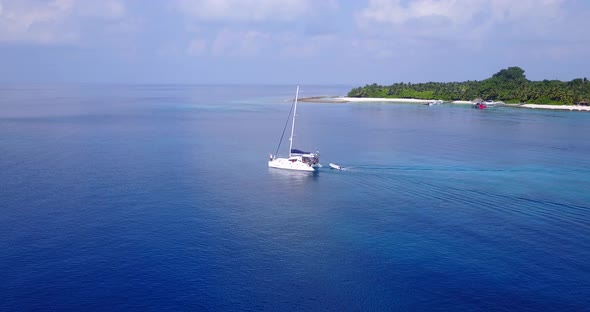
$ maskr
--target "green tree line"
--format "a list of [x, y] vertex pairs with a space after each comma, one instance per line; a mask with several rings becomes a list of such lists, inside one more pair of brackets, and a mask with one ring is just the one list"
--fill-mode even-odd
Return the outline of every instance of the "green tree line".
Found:
[[565, 104], [575, 104], [583, 101], [587, 102], [590, 98], [590, 82], [585, 78], [578, 78], [567, 82], [556, 80], [530, 81], [526, 78], [524, 70], [518, 67], [511, 67], [501, 70], [490, 78], [480, 81], [450, 82], [444, 83], [438, 82], [416, 83], [395, 83], [389, 86], [384, 86], [373, 84], [352, 89], [347, 95], [351, 97], [413, 98], [422, 99], [439, 99], [448, 101], [461, 100], [472, 100], [478, 98], [486, 100], [503, 101], [507, 103]]

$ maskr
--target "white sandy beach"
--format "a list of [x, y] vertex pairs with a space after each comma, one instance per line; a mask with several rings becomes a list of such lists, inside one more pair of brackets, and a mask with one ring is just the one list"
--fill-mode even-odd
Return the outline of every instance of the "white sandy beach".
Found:
[[534, 109], [543, 109], [560, 110], [581, 111], [590, 111], [590, 106], [565, 105], [551, 105], [531, 104], [522, 104], [524, 105], [515, 106], [518, 107]]
[[[430, 100], [404, 98], [368, 98], [346, 97], [324, 97], [320, 98], [307, 98], [308, 101], [313, 102], [317, 100], [326, 103], [338, 103], [355, 102], [376, 103], [380, 102], [403, 103], [408, 103], [423, 104], [429, 102]], [[516, 107], [534, 109], [568, 110], [571, 111], [590, 111], [590, 106], [564, 105], [554, 105], [532, 104], [524, 104], [520, 105], [516, 104], [506, 104], [510, 107]], [[458, 104], [469, 105], [473, 103], [470, 101], [459, 101], [448, 102], [452, 104]]]
[[415, 99], [401, 98], [366, 98], [346, 97], [333, 97], [335, 98], [330, 98], [332, 99], [336, 102], [384, 102], [405, 103], [426, 103], [430, 100]]
[[[346, 97], [333, 97], [329, 98], [324, 98], [323, 100], [338, 102], [342, 103], [343, 102], [382, 102], [403, 103], [410, 103], [423, 104], [427, 103], [432, 100], [417, 99], [409, 98], [368, 98]], [[453, 101], [448, 103], [457, 104], [472, 104], [472, 101]]]

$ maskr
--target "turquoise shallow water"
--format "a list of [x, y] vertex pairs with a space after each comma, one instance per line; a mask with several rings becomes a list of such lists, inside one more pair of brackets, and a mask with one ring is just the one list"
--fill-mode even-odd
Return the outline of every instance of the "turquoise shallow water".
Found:
[[[320, 151], [323, 165], [334, 162], [347, 167], [342, 172], [324, 168], [317, 174], [303, 174], [267, 168], [268, 152], [274, 152], [294, 94], [294, 86], [198, 86], [152, 85], [147, 86], [47, 85], [43, 86], [3, 86], [0, 90], [0, 271], [0, 310], [184, 310], [355, 311], [360, 310], [585, 311], [590, 304], [590, 191], [590, 142], [584, 135], [590, 131], [590, 114], [497, 108], [480, 111], [461, 106], [432, 107], [407, 104], [300, 104], [295, 142], [298, 148]], [[302, 86], [302, 96], [344, 94], [349, 88]]]

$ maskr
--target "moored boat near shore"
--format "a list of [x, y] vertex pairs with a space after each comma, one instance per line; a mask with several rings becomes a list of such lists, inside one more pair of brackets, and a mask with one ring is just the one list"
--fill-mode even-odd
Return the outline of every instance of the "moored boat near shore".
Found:
[[486, 103], [484, 102], [479, 102], [472, 105], [473, 108], [481, 109], [479, 110], [483, 109], [486, 109], [488, 107]]
[[441, 100], [431, 100], [424, 104], [430, 106], [443, 104], [443, 101]]

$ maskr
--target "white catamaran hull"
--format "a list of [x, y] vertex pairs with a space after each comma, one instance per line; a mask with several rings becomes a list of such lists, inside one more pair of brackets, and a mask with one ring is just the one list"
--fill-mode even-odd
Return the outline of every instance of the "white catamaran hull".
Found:
[[269, 167], [273, 168], [282, 169], [292, 170], [305, 171], [311, 172], [316, 171], [316, 167], [310, 165], [297, 160], [296, 161], [292, 161], [288, 159], [284, 158], [277, 158], [273, 160], [270, 160], [268, 163]]
[[[296, 149], [293, 149], [293, 142], [295, 125], [295, 121], [297, 114], [297, 106], [299, 91], [299, 85], [297, 88], [293, 108], [291, 131], [291, 134], [289, 138], [290, 143], [289, 148], [289, 158], [279, 158], [270, 154], [268, 163], [269, 167], [274, 168], [290, 170], [313, 172], [322, 165], [319, 164], [319, 152], [311, 153]], [[281, 136], [281, 142], [283, 137]], [[279, 149], [277, 148], [277, 154]], [[279, 146], [280, 148], [280, 141]]]

